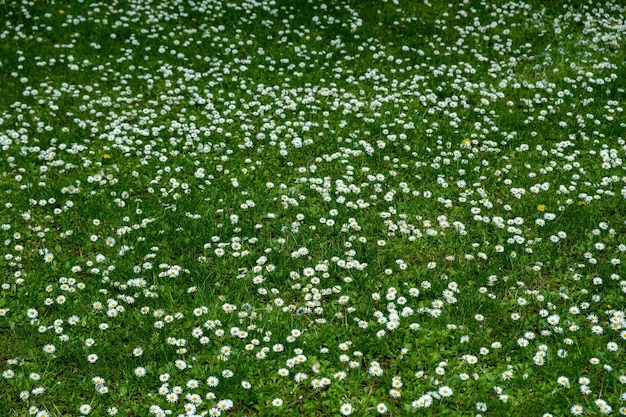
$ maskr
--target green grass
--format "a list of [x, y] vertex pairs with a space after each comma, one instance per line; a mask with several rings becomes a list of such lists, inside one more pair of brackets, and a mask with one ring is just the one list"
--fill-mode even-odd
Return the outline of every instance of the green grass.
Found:
[[0, 146], [0, 370], [0, 416], [198, 416], [441, 415], [546, 416], [626, 414], [623, 350], [626, 338], [624, 260], [626, 249], [624, 102], [624, 6], [617, 2], [475, 2], [357, 1], [163, 2], [125, 1], [95, 2], [38, 1], [0, 3]]

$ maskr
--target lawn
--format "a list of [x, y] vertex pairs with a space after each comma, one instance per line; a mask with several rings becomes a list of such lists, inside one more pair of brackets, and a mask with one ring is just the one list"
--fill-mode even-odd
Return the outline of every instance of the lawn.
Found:
[[626, 415], [626, 116], [626, 5], [620, 0], [559, 1], [313, 0], [3, 0], [0, 7], [0, 417], [137, 416], [566, 416]]

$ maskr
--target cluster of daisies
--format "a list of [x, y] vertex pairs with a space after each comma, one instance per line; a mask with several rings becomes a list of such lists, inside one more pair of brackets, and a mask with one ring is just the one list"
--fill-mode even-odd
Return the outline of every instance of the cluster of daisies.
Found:
[[624, 8], [619, 2], [551, 5], [533, 1], [499, 4], [466, 0], [456, 4], [386, 0], [374, 6], [350, 2], [304, 2], [297, 7], [288, 1], [192, 2], [177, 1], [51, 5], [45, 8], [32, 0], [8, 11], [0, 37], [8, 42], [0, 67], [9, 84], [0, 100], [3, 199], [0, 211], [0, 401], [10, 415], [54, 416], [67, 414], [180, 416], [261, 415], [394, 415], [411, 412], [514, 415], [536, 410], [535, 415], [626, 414], [626, 374], [621, 357], [626, 339], [625, 274], [626, 239], [623, 102]]

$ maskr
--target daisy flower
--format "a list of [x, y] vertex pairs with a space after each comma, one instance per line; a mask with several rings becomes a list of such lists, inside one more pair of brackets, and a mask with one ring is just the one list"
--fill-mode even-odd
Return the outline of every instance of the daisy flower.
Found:
[[571, 406], [570, 411], [573, 415], [577, 416], [582, 414], [583, 412], [583, 408], [581, 405], [577, 404]]
[[340, 408], [340, 410], [341, 414], [345, 416], [350, 415], [353, 413], [353, 409], [352, 405], [348, 403], [344, 403]]
[[449, 397], [453, 395], [453, 391], [450, 387], [446, 386], [443, 386], [438, 389], [439, 396], [440, 395], [443, 397]]

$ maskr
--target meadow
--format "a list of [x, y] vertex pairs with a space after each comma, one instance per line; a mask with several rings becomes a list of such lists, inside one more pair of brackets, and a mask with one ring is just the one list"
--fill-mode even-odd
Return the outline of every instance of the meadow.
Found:
[[626, 415], [626, 174], [624, 162], [626, 151], [626, 6], [623, 1], [383, 0], [2, 0], [0, 10], [0, 416], [409, 416], [571, 416]]

